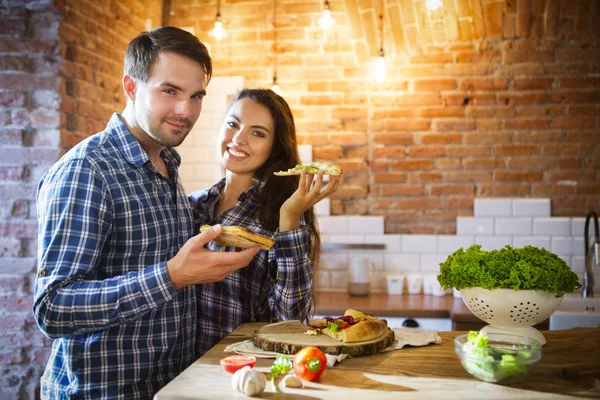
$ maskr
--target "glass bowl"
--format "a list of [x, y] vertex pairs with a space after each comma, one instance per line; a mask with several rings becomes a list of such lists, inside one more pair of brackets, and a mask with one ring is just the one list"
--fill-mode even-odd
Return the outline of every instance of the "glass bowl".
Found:
[[487, 382], [502, 384], [511, 384], [523, 379], [526, 374], [530, 371], [534, 364], [542, 358], [542, 348], [538, 342], [523, 336], [509, 334], [472, 332], [455, 337], [455, 350], [464, 368], [477, 379]]

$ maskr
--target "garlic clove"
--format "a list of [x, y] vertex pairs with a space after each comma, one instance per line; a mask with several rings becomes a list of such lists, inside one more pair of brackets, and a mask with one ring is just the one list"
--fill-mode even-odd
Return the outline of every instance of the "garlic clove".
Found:
[[302, 388], [303, 386], [302, 382], [301, 381], [297, 376], [292, 374], [287, 374], [283, 379], [280, 384], [281, 385], [285, 387], [292, 388]]

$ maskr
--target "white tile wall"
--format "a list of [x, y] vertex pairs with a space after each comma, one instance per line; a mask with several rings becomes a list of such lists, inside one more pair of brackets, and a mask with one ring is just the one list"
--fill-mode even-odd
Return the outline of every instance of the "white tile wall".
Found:
[[563, 217], [535, 217], [533, 220], [533, 235], [556, 235], [571, 236], [571, 219]]
[[497, 216], [512, 216], [512, 207], [513, 199], [475, 199], [474, 204], [474, 216], [478, 217]]
[[384, 218], [380, 216], [348, 216], [349, 228], [349, 232], [359, 234], [359, 233], [368, 234], [384, 234]]
[[457, 217], [457, 235], [494, 235], [494, 218], [474, 217]]
[[550, 217], [548, 209], [550, 203], [548, 199], [503, 199], [476, 199], [475, 205], [477, 209], [475, 217], [457, 217], [457, 235], [404, 235], [383, 233], [383, 218], [368, 216], [323, 216], [319, 217], [323, 241], [328, 242], [386, 244], [386, 250], [357, 250], [323, 251], [322, 259], [324, 279], [322, 287], [335, 290], [346, 290], [347, 278], [347, 265], [350, 258], [356, 255], [369, 258], [375, 266], [372, 278], [371, 291], [386, 291], [385, 276], [411, 272], [430, 273], [438, 273], [440, 263], [446, 260], [448, 255], [460, 248], [466, 249], [474, 243], [479, 244], [486, 250], [500, 249], [508, 245], [519, 247], [530, 245], [546, 248], [559, 256], [580, 276], [584, 270], [583, 218]]
[[531, 217], [535, 216], [550, 217], [550, 199], [513, 199], [513, 216], [527, 216]]
[[532, 218], [505, 218], [495, 218], [495, 234], [500, 235], [532, 235]]

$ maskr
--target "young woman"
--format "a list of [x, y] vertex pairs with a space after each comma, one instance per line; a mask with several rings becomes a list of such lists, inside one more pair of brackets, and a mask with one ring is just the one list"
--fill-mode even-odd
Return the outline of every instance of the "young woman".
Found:
[[[200, 356], [242, 323], [252, 321], [272, 322], [295, 319], [303, 320], [310, 312], [312, 300], [313, 265], [319, 256], [320, 240], [313, 205], [336, 191], [340, 177], [332, 177], [326, 185], [323, 181], [323, 174], [307, 175], [280, 177], [273, 175], [277, 171], [285, 171], [300, 163], [297, 147], [294, 120], [289, 107], [284, 99], [269, 89], [244, 89], [239, 92], [230, 105], [219, 135], [219, 144], [222, 165], [226, 171], [226, 177], [209, 189], [196, 192], [190, 196], [195, 215], [196, 230], [203, 224], [217, 224], [238, 226], [275, 238], [275, 244], [269, 251], [261, 250], [247, 267], [236, 271], [221, 282], [197, 285], [198, 317], [198, 339], [196, 356]], [[232, 251], [236, 249], [219, 247], [211, 241], [207, 246], [211, 250]]]

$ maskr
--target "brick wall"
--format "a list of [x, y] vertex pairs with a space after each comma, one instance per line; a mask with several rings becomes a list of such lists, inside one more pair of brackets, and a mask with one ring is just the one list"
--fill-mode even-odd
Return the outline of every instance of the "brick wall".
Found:
[[162, 10], [162, 1], [130, 1], [108, 2], [39, 0], [2, 2], [0, 6], [0, 399], [35, 399], [39, 386], [39, 378], [47, 361], [51, 342], [40, 333], [31, 315], [32, 293], [37, 255], [35, 201], [35, 191], [40, 177], [65, 151], [83, 138], [102, 129], [113, 111], [122, 110], [124, 101], [120, 84], [123, 54], [128, 41], [142, 30], [160, 25]]
[[221, 0], [221, 12], [230, 36], [219, 43], [208, 35], [216, 13], [217, 1], [173, 0], [170, 24], [193, 27], [198, 38], [211, 45], [216, 76], [242, 75], [247, 86], [270, 86], [274, 68], [274, 48], [278, 56], [278, 82], [293, 109], [299, 130], [300, 142], [314, 145], [314, 159], [336, 160], [346, 170], [344, 184], [333, 197], [332, 213], [384, 215], [386, 233], [456, 233], [456, 217], [472, 215], [475, 197], [550, 197], [554, 216], [583, 216], [590, 207], [600, 211], [600, 70], [600, 30], [600, 2], [580, 0], [444, 0], [444, 9], [427, 12], [424, 0], [385, 0], [384, 46], [387, 58], [388, 79], [380, 85], [369, 81], [369, 66], [379, 47], [379, 1], [335, 0], [329, 2], [336, 23], [325, 42], [316, 22], [323, 3], [318, 0], [277, 0], [277, 46], [274, 42], [274, 0]]

